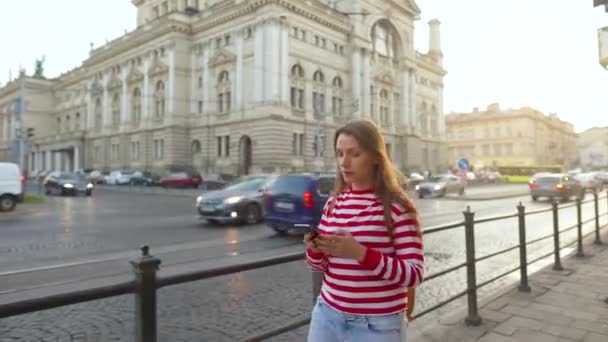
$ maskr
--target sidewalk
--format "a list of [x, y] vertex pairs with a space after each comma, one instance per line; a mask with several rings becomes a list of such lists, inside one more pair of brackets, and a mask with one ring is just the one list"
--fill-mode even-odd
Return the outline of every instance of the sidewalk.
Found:
[[530, 276], [531, 293], [519, 292], [515, 287], [479, 304], [479, 314], [483, 321], [479, 327], [468, 327], [463, 323], [467, 311], [455, 314], [438, 322], [425, 322], [424, 317], [410, 326], [408, 341], [417, 342], [543, 342], [547, 341], [572, 342], [608, 342], [608, 303], [604, 301], [608, 296], [608, 234], [603, 234], [602, 239], [605, 245], [585, 244], [584, 249], [586, 256], [582, 258], [571, 256], [561, 259], [565, 270], [560, 272], [553, 271], [550, 266]]

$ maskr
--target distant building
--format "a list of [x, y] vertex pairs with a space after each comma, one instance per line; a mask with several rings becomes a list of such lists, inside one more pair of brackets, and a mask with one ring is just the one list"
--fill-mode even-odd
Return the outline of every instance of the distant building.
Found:
[[414, 1], [351, 0], [338, 2], [326, 0], [305, 1], [299, 0], [211, 0], [203, 1], [131, 0], [137, 8], [137, 29], [92, 50], [81, 65], [53, 79], [28, 77], [13, 81], [0, 88], [0, 159], [14, 159], [17, 122], [13, 105], [19, 96], [20, 81], [24, 81], [26, 108], [22, 124], [36, 133], [27, 143], [27, 168], [31, 174], [43, 170], [77, 170], [84, 167], [105, 170], [126, 169], [160, 171], [182, 168], [195, 169], [203, 173], [233, 173], [334, 170], [332, 136], [337, 128], [353, 118], [369, 118], [381, 127], [389, 153], [396, 167], [403, 169], [438, 169], [445, 164], [446, 149], [443, 110], [443, 70], [439, 20], [429, 21], [429, 51], [421, 52], [414, 48], [414, 22], [419, 19], [420, 11]]
[[448, 157], [453, 166], [459, 158], [467, 158], [473, 166], [479, 167], [551, 165], [561, 165], [569, 167], [578, 163], [577, 136], [571, 123], [560, 120], [556, 114], [545, 115], [537, 110], [527, 107], [516, 109], [501, 110], [498, 104], [492, 104], [482, 111], [476, 108], [471, 113], [451, 113], [446, 116], [446, 122], [448, 145]]
[[579, 134], [578, 143], [581, 166], [587, 169], [606, 167], [608, 166], [608, 127], [594, 127]]

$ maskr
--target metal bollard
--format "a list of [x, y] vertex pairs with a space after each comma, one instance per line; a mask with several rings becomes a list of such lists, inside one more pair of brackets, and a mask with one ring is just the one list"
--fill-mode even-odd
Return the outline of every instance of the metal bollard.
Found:
[[531, 291], [530, 287], [528, 283], [527, 266], [527, 257], [526, 234], [525, 209], [521, 201], [517, 207], [518, 213], [519, 240], [520, 260], [520, 280], [519, 291], [525, 292], [529, 292]]
[[156, 293], [156, 273], [161, 263], [160, 260], [150, 255], [148, 246], [141, 247], [142, 255], [138, 261], [131, 261], [135, 277], [137, 288], [135, 294], [136, 298], [135, 302], [136, 306], [135, 329], [136, 342], [157, 342]]
[[474, 213], [467, 206], [467, 210], [463, 212], [465, 221], [465, 235], [467, 272], [467, 287], [468, 309], [468, 315], [465, 319], [465, 324], [469, 326], [477, 326], [481, 324], [482, 320], [478, 314], [477, 288], [476, 277], [476, 267], [474, 227]]
[[318, 299], [320, 292], [322, 284], [322, 280], [323, 274], [324, 273], [312, 271], [313, 294], [313, 306], [315, 305]]
[[558, 202], [552, 199], [553, 218], [554, 238], [554, 263], [553, 270], [560, 271], [564, 270], [561, 264], [560, 250], [559, 229], [558, 206]]
[[598, 193], [595, 189], [593, 193], [594, 199], [595, 219], [595, 244], [600, 245], [602, 245], [602, 242], [600, 236], [599, 212]]
[[583, 257], [584, 255], [583, 248], [582, 221], [582, 200], [578, 197], [576, 201], [577, 215], [577, 235], [578, 233], [577, 240], [577, 252], [576, 256], [579, 257]]

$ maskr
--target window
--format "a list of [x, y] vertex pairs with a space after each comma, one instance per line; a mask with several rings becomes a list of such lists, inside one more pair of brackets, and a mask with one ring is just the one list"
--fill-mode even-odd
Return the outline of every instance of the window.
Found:
[[292, 148], [292, 153], [296, 156], [303, 156], [304, 154], [304, 134], [302, 133], [293, 133]]
[[327, 42], [325, 38], [324, 37], [321, 41], [321, 45], [323, 49], [324, 48], [325, 49], [327, 44], [326, 44]]
[[80, 114], [78, 111], [75, 115], [75, 124], [74, 126], [76, 131], [80, 130], [81, 126], [81, 119]]
[[154, 160], [159, 161], [164, 159], [164, 139], [158, 139], [154, 140]]
[[295, 64], [292, 68], [290, 74], [291, 78], [290, 99], [291, 104], [292, 108], [300, 110], [304, 110], [304, 100], [305, 74], [303, 68], [299, 64]]
[[114, 162], [118, 162], [119, 160], [119, 151], [120, 145], [116, 143], [115, 143], [111, 145], [111, 161]]
[[488, 157], [486, 156], [491, 156], [490, 147], [490, 145], [486, 144], [484, 144], [483, 147], [483, 156]]
[[168, 3], [169, 2], [165, 1], [162, 4], [162, 15], [163, 15], [167, 14], [169, 10]]
[[314, 36], [314, 41], [316, 46], [319, 46], [320, 42], [320, 37], [317, 35]]
[[222, 40], [221, 38], [217, 38], [216, 41], [216, 47], [219, 48], [220, 48], [222, 44]]
[[230, 35], [226, 35], [225, 38], [225, 46], [231, 45], [230, 44], [231, 40], [231, 36]]
[[393, 96], [393, 107], [392, 105], [393, 111], [393, 118], [399, 118], [400, 98], [400, 94], [396, 93], [394, 93]]
[[228, 135], [224, 137], [225, 148], [224, 149], [224, 155], [225, 157], [229, 157], [230, 155], [230, 136]]
[[217, 138], [216, 136], [217, 142], [217, 156], [220, 157], [222, 156], [222, 137], [218, 136]]
[[94, 159], [96, 162], [100, 162], [101, 160], [101, 151], [100, 146], [95, 146], [94, 149]]
[[71, 117], [68, 115], [67, 114], [65, 121], [65, 131], [69, 132], [70, 130], [71, 132]]
[[139, 161], [140, 159], [140, 143], [138, 142], [131, 142], [131, 148], [130, 157], [132, 161]]
[[343, 83], [342, 79], [337, 75], [332, 82], [333, 91], [332, 102], [332, 114], [335, 116], [343, 116]]
[[112, 125], [114, 128], [118, 128], [120, 123], [120, 96], [117, 92], [113, 97], [112, 104]]
[[62, 129], [61, 122], [61, 118], [57, 118], [56, 121], [56, 127], [57, 133], [61, 133]]
[[101, 130], [103, 120], [102, 113], [102, 107], [101, 100], [99, 97], [96, 101], [95, 106], [94, 113], [94, 129], [97, 131]]
[[199, 90], [201, 88], [203, 88], [203, 80], [202, 76], [199, 76], [198, 79], [198, 86]]
[[383, 88], [380, 92], [380, 118], [381, 122], [385, 124], [389, 123], [389, 104], [390, 106], [389, 100], [388, 91], [384, 89]]
[[165, 113], [165, 86], [164, 82], [159, 80], [156, 84], [155, 92], [154, 96], [155, 100], [155, 118], [157, 119], [161, 119], [164, 117]]
[[201, 114], [203, 113], [203, 101], [198, 101], [198, 113]]
[[497, 156], [502, 156], [502, 145], [498, 144], [495, 144], [494, 147], [494, 155]]
[[154, 18], [158, 18], [160, 15], [159, 8], [158, 6], [154, 6], [153, 9]]
[[131, 105], [132, 103], [132, 109], [131, 118], [133, 125], [138, 126], [141, 120], [141, 92], [139, 88], [135, 88], [133, 91]]
[[298, 38], [299, 36], [299, 29], [297, 27], [293, 27], [293, 37]]
[[325, 113], [326, 109], [325, 102], [325, 77], [323, 73], [318, 69], [313, 76], [314, 85], [313, 98], [313, 108], [315, 114], [320, 114]]
[[382, 21], [375, 24], [372, 30], [372, 39], [374, 52], [381, 56], [392, 58], [392, 57], [397, 55], [396, 50], [396, 40], [394, 37], [394, 32], [392, 27], [386, 22]]
[[228, 71], [222, 71], [219, 76], [218, 81], [217, 87], [218, 99], [218, 113], [226, 113], [230, 112], [231, 108], [231, 94], [230, 87], [231, 89], [230, 76]]

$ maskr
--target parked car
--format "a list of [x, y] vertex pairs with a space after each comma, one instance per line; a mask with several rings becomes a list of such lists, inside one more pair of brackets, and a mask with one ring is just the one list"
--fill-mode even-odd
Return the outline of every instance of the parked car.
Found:
[[250, 224], [256, 223], [260, 221], [264, 218], [264, 192], [269, 181], [273, 178], [268, 176], [247, 178], [236, 182], [220, 190], [207, 192], [196, 199], [196, 207], [200, 217], [210, 222], [218, 223], [239, 222]]
[[307, 227], [315, 227], [319, 225], [322, 214], [322, 210], [330, 195], [334, 185], [335, 179], [335, 175], [288, 175], [278, 176], [273, 182], [269, 184], [265, 197], [266, 219], [266, 224], [277, 232], [283, 234], [291, 230], [301, 230]]
[[53, 172], [47, 176], [43, 183], [43, 186], [47, 195], [53, 194], [58, 194], [63, 196], [72, 194], [73, 195], [83, 194], [87, 196], [91, 196], [95, 185], [87, 179], [84, 175], [60, 172]]
[[573, 177], [576, 181], [580, 182], [580, 185], [583, 187], [584, 191], [591, 192], [601, 192], [603, 188], [603, 183], [601, 180], [599, 173], [595, 172], [590, 172], [586, 173], [582, 173], [578, 174]]
[[198, 188], [202, 184], [203, 180], [201, 176], [197, 174], [190, 173], [184, 172], [176, 172], [168, 175], [168, 176], [161, 178], [160, 183], [161, 187], [177, 187]]
[[566, 201], [575, 196], [582, 200], [585, 195], [585, 191], [581, 184], [572, 177], [565, 174], [544, 174], [540, 175], [535, 175], [529, 182], [530, 193], [533, 201], [537, 201], [541, 197], [546, 197], [550, 199], [559, 198]]
[[433, 176], [428, 182], [424, 182], [419, 184], [415, 188], [419, 198], [423, 198], [428, 195], [434, 195], [442, 197], [449, 193], [456, 193], [462, 196], [465, 192], [465, 187], [457, 176], [451, 175], [442, 175], [438, 176]]
[[140, 185], [147, 186], [151, 186], [160, 185], [161, 176], [157, 175], [150, 172], [146, 172], [136, 171], [131, 175], [130, 180], [130, 184], [136, 186]]
[[114, 171], [109, 174], [109, 175], [105, 177], [105, 183], [111, 185], [126, 185], [130, 184], [130, 180], [133, 173], [129, 171]]
[[11, 211], [15, 209], [18, 203], [23, 197], [24, 191], [25, 179], [22, 175], [19, 167], [16, 163], [0, 162], [0, 211]]
[[228, 174], [209, 174], [211, 175], [206, 175], [204, 181], [201, 186], [205, 190], [216, 190], [221, 189], [229, 185], [235, 181], [236, 177]]

